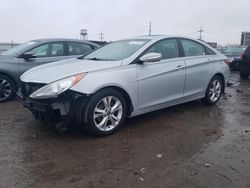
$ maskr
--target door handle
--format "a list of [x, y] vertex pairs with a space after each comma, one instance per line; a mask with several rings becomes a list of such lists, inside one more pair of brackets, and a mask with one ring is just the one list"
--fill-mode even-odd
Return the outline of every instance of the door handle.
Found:
[[182, 65], [178, 65], [176, 68], [176, 70], [179, 70], [184, 69], [184, 66]]
[[207, 59], [208, 64], [209, 63], [213, 62], [213, 59]]

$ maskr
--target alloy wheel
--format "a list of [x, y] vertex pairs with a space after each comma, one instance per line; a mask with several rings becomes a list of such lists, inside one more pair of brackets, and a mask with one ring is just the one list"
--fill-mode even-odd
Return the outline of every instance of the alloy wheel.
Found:
[[11, 83], [7, 80], [3, 78], [0, 78], [0, 101], [4, 101], [6, 99], [11, 95], [12, 91]]
[[213, 80], [211, 85], [209, 89], [209, 97], [212, 102], [213, 102], [217, 101], [220, 97], [221, 93], [221, 84], [219, 80], [215, 79], [216, 80]]
[[109, 131], [113, 129], [118, 125], [122, 118], [123, 112], [123, 107], [121, 102], [117, 97], [111, 96], [107, 96], [103, 98], [97, 103], [97, 104], [94, 110], [93, 116], [94, 122], [96, 127], [102, 131]]

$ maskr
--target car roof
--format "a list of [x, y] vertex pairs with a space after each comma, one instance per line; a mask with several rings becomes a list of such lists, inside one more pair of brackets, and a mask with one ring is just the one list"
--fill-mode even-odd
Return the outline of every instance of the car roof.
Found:
[[151, 40], [165, 38], [171, 37], [168, 35], [143, 35], [145, 36], [140, 36], [128, 38], [131, 39], [144, 39]]
[[188, 39], [201, 42], [202, 43], [204, 43], [204, 41], [196, 39], [189, 37], [178, 35], [152, 35], [148, 36], [150, 35], [144, 35], [146, 36], [141, 36], [130, 38], [128, 39], [136, 39], [134, 40], [138, 39], [153, 40], [159, 40], [169, 38], [181, 38]]
[[31, 41], [44, 43], [45, 42], [56, 42], [56, 41], [60, 42], [64, 41], [71, 42], [78, 42], [91, 44], [95, 46], [100, 46], [100, 45], [94, 42], [93, 42], [86, 40], [73, 39], [65, 38], [42, 38], [44, 39], [39, 39], [31, 40]]

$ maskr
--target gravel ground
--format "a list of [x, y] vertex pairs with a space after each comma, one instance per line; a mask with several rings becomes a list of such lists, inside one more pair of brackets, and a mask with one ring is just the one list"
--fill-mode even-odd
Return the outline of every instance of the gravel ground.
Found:
[[60, 134], [34, 120], [30, 112], [22, 107], [20, 103], [16, 101], [0, 104], [0, 187], [6, 188], [11, 187], [119, 187], [129, 188], [134, 187], [250, 187], [250, 80], [244, 81], [239, 79], [238, 73], [233, 73], [231, 81], [236, 84], [226, 89], [226, 94], [216, 106], [206, 106], [198, 101], [188, 103], [144, 115], [128, 120], [119, 132], [111, 136], [103, 138], [94, 138], [85, 134], [82, 129], [78, 128], [64, 134]]

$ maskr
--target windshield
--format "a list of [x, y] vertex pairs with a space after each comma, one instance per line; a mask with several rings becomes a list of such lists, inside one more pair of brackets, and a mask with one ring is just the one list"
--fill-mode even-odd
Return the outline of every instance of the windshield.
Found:
[[229, 48], [224, 51], [224, 53], [230, 53], [239, 54], [243, 53], [246, 48], [242, 47], [231, 47], [233, 48]]
[[148, 42], [150, 40], [137, 39], [139, 40], [133, 39], [135, 40], [125, 40], [119, 41], [112, 43], [100, 48], [85, 56], [84, 59], [97, 60], [95, 61], [102, 60], [113, 61], [117, 61], [125, 59], [129, 57], [133, 54]]
[[19, 52], [24, 50], [30, 46], [36, 43], [37, 42], [31, 41], [29, 42], [25, 42], [27, 43], [22, 44], [10, 49], [9, 50], [2, 53], [1, 55], [12, 56], [14, 56]]

